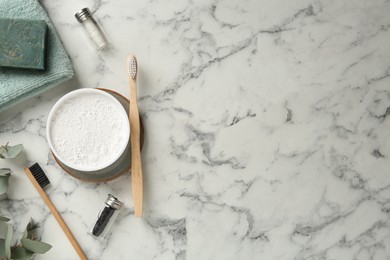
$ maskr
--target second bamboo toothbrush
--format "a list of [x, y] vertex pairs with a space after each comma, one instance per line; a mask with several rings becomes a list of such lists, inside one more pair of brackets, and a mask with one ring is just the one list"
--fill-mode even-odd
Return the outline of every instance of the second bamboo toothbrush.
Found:
[[129, 113], [130, 127], [131, 151], [132, 159], [131, 167], [132, 181], [132, 189], [133, 201], [135, 212], [136, 217], [142, 217], [143, 211], [142, 207], [143, 201], [143, 189], [142, 166], [141, 162], [140, 139], [140, 122], [139, 111], [137, 103], [136, 81], [137, 75], [137, 61], [135, 55], [131, 54], [128, 58], [127, 62], [129, 79], [130, 85], [130, 109]]
[[81, 260], [86, 260], [88, 259], [84, 252], [69, 228], [61, 216], [48, 196], [43, 188], [49, 184], [50, 182], [46, 175], [41, 168], [38, 163], [36, 163], [30, 167], [25, 167], [25, 172], [28, 177], [34, 186], [41, 196], [60, 226], [66, 235], [79, 256]]

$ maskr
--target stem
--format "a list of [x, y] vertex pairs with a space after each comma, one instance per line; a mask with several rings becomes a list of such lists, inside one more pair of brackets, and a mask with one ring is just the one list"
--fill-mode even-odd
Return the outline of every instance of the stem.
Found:
[[11, 248], [11, 252], [17, 249], [17, 248], [22, 246], [22, 244], [18, 244], [20, 245], [15, 245], [15, 246]]

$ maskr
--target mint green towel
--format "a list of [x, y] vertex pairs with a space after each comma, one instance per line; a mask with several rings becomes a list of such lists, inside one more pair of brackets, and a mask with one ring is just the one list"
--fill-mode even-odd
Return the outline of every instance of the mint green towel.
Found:
[[12, 18], [45, 20], [48, 26], [46, 62], [46, 71], [41, 71], [6, 69], [0, 68], [0, 112], [15, 104], [27, 99], [32, 96], [37, 95], [69, 79], [73, 76], [73, 70], [68, 56], [48, 16], [38, 0], [0, 0], [0, 18]]

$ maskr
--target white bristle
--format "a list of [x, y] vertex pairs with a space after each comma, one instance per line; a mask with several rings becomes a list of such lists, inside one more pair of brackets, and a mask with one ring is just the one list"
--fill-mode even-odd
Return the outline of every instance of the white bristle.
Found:
[[130, 55], [128, 59], [128, 70], [129, 76], [133, 79], [135, 79], [137, 74], [137, 61], [135, 56], [134, 55]]

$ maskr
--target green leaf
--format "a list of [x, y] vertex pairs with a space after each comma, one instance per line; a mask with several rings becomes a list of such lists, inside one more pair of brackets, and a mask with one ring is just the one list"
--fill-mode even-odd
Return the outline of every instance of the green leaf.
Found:
[[8, 146], [8, 144], [5, 144], [7, 145], [1, 147], [0, 150], [0, 158], [8, 159], [15, 158], [24, 148], [22, 144], [20, 144], [13, 146]]
[[0, 234], [4, 234], [5, 232], [4, 249], [4, 253], [2, 253], [2, 256], [4, 256], [7, 258], [11, 258], [11, 244], [13, 236], [13, 229], [12, 225], [5, 222], [0, 222]]
[[6, 217], [2, 216], [0, 216], [0, 221], [4, 222], [8, 222], [10, 219]]
[[8, 189], [9, 183], [9, 176], [11, 175], [8, 175], [4, 176], [0, 176], [0, 196], [6, 193]]
[[0, 176], [6, 176], [10, 175], [12, 171], [10, 170], [12, 169], [6, 168], [0, 168]]
[[35, 253], [43, 254], [45, 253], [52, 248], [52, 246], [46, 243], [26, 238], [22, 238], [21, 241], [22, 244], [26, 249]]
[[32, 239], [33, 237], [33, 235], [31, 231], [31, 218], [30, 221], [28, 223], [22, 236], [22, 238]]
[[28, 224], [24, 232], [23, 233], [22, 238], [29, 238], [29, 234], [28, 227], [29, 229], [29, 224]]
[[0, 239], [0, 259], [4, 257], [5, 257], [5, 241], [4, 239]]
[[28, 250], [22, 246], [18, 246], [18, 247], [12, 250], [11, 254], [11, 258], [14, 260], [27, 260], [31, 258], [33, 255], [35, 253]]

